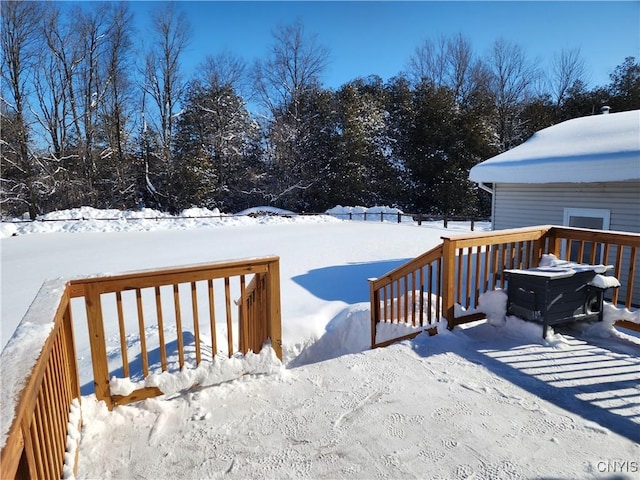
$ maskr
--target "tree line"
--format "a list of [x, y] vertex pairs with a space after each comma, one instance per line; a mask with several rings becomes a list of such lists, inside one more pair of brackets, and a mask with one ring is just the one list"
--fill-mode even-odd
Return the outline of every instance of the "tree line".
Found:
[[141, 32], [151, 41], [145, 49], [139, 48], [128, 3], [99, 3], [83, 6], [46, 2], [2, 1], [2, 86], [0, 108], [0, 214], [4, 216], [28, 214], [32, 218], [49, 211], [83, 206], [130, 209], [149, 207], [174, 213], [194, 205], [231, 212], [257, 205], [270, 205], [301, 212], [319, 212], [336, 205], [388, 205], [434, 215], [487, 215], [490, 199], [466, 178], [471, 166], [523, 142], [535, 131], [571, 118], [598, 113], [602, 105], [609, 105], [614, 112], [640, 108], [640, 64], [629, 56], [611, 73], [609, 85], [587, 88], [587, 70], [578, 48], [557, 52], [547, 73], [517, 44], [500, 37], [486, 55], [478, 55], [463, 35], [430, 39], [416, 47], [403, 72], [385, 82], [377, 75], [354, 79], [336, 89], [324, 88], [321, 81], [330, 53], [299, 22], [274, 28], [269, 55], [249, 63], [230, 52], [206, 55], [193, 78], [185, 78], [180, 66], [192, 34], [185, 16], [171, 3], [153, 12], [151, 32]]

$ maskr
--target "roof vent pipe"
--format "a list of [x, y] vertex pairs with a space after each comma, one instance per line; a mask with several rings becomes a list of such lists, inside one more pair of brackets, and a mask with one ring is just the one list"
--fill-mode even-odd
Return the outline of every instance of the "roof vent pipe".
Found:
[[607, 106], [602, 106], [601, 109], [601, 114], [609, 114], [611, 107]]

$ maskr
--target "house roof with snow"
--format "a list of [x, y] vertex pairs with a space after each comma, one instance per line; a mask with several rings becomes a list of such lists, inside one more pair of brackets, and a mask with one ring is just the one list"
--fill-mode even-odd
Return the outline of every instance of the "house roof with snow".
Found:
[[480, 183], [552, 183], [567, 182], [571, 183], [610, 182], [640, 179], [640, 110], [597, 115], [572, 119], [539, 131], [521, 145], [487, 160], [473, 167], [469, 175], [470, 180]]

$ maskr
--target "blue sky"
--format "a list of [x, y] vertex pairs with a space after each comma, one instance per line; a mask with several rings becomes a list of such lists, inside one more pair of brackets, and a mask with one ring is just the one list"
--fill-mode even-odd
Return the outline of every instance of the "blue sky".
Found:
[[[250, 62], [257, 58], [266, 58], [272, 41], [272, 31], [276, 26], [301, 20], [307, 33], [317, 35], [317, 42], [330, 49], [330, 63], [322, 80], [325, 87], [338, 88], [345, 83], [358, 77], [376, 74], [387, 80], [403, 70], [416, 47], [428, 38], [436, 40], [440, 35], [451, 36], [461, 33], [470, 40], [475, 52], [483, 56], [499, 36], [521, 45], [530, 58], [540, 58], [542, 67], [547, 67], [554, 54], [564, 49], [579, 48], [589, 73], [589, 86], [604, 85], [609, 81], [608, 75], [628, 56], [640, 57], [640, 1], [605, 2], [583, 1], [512, 2], [460, 1], [439, 2], [433, 1], [396, 2], [384, 1], [329, 1], [321, 2], [177, 1], [177, 7], [186, 13], [193, 30], [191, 45], [183, 63], [185, 74], [189, 76], [206, 55], [228, 50]], [[135, 38], [143, 38], [147, 27], [148, 13], [160, 3], [147, 1], [130, 3], [137, 19], [139, 32]]]

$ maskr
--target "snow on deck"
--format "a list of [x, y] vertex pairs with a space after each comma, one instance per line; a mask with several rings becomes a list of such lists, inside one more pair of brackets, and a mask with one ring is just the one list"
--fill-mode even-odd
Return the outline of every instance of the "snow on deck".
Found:
[[191, 478], [538, 478], [589, 478], [612, 472], [614, 462], [627, 462], [627, 471], [616, 471], [620, 478], [633, 478], [628, 465], [637, 459], [640, 436], [640, 343], [618, 338], [600, 340], [601, 345], [567, 336], [554, 344], [536, 342], [518, 323], [508, 328], [485, 323], [432, 337], [422, 335], [413, 341], [294, 368], [269, 376], [252, 376], [213, 387], [188, 391], [169, 400], [154, 399], [109, 411], [91, 397], [82, 398], [85, 429], [81, 447], [78, 478], [182, 478], [186, 471]]

